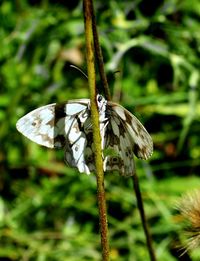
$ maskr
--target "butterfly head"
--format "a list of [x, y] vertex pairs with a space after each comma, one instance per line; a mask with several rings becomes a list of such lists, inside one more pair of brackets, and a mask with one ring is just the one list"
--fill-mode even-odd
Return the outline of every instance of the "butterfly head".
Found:
[[100, 112], [104, 112], [106, 109], [107, 102], [103, 96], [99, 94], [97, 96], [97, 103], [99, 111]]

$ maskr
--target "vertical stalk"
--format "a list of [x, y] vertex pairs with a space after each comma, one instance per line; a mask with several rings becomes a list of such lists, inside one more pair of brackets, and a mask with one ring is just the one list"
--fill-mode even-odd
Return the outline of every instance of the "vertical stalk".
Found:
[[156, 261], [156, 258], [152, 243], [152, 239], [149, 231], [148, 226], [146, 219], [143, 203], [143, 202], [139, 185], [138, 177], [136, 172], [133, 177], [133, 180], [134, 186], [137, 202], [138, 207], [142, 222], [142, 223], [146, 238], [147, 246], [150, 258], [151, 261]]
[[93, 30], [94, 44], [96, 59], [98, 67], [101, 80], [103, 89], [104, 89], [104, 93], [107, 101], [111, 100], [111, 97], [109, 88], [105, 71], [104, 67], [104, 63], [103, 58], [101, 47], [99, 43], [99, 39], [98, 34], [96, 23], [95, 14], [93, 6], [92, 7], [92, 22]]
[[107, 221], [106, 206], [104, 185], [104, 177], [103, 164], [101, 144], [101, 140], [99, 124], [99, 114], [96, 99], [97, 94], [96, 91], [95, 63], [94, 46], [93, 30], [92, 23], [92, 15], [93, 7], [92, 0], [83, 0], [84, 19], [85, 23], [86, 47], [86, 52], [88, 75], [88, 81], [90, 93], [91, 107], [91, 115], [93, 130], [94, 151], [95, 157], [96, 174], [97, 184], [97, 196], [99, 211], [99, 217], [101, 237], [102, 252], [102, 256], [104, 261], [109, 261], [109, 254], [108, 231]]

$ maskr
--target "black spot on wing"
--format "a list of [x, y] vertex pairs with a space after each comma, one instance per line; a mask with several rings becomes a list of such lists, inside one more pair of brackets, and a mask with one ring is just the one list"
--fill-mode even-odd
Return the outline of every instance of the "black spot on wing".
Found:
[[56, 122], [60, 119], [67, 116], [66, 115], [65, 109], [66, 105], [64, 104], [56, 104], [55, 107], [55, 122]]
[[[52, 126], [50, 127], [54, 128], [54, 127], [58, 121], [62, 118], [65, 118], [66, 117], [65, 108], [65, 104], [55, 104], [55, 106], [51, 108], [48, 108], [52, 110], [52, 114], [55, 116], [45, 124]], [[33, 126], [37, 125], [37, 122], [33, 122], [32, 126], [33, 124]], [[40, 124], [42, 123], [40, 122], [39, 122]]]

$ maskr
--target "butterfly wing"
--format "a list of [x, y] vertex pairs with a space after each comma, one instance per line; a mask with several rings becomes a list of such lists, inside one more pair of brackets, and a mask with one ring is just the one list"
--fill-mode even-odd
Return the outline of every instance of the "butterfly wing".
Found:
[[68, 165], [78, 168], [79, 172], [84, 172], [89, 175], [92, 171], [95, 171], [93, 141], [92, 126], [90, 114], [90, 110], [86, 109], [77, 115], [72, 123], [70, 131], [68, 135], [68, 142], [66, 142], [65, 147], [65, 161], [66, 161]]
[[64, 148], [65, 154], [65, 161], [69, 166], [78, 168], [79, 172], [84, 172], [90, 175], [90, 172], [95, 170], [93, 156], [94, 158], [93, 150], [91, 149], [93, 141], [92, 140], [92, 132], [89, 103], [89, 99], [81, 99], [79, 100], [73, 100], [63, 104], [50, 104], [39, 108], [29, 113], [20, 119], [16, 124], [18, 131], [31, 140], [41, 145], [51, 148]]
[[152, 155], [153, 151], [153, 142], [151, 137], [139, 120], [127, 110], [121, 106], [117, 104], [110, 102], [109, 101], [110, 109], [110, 110], [115, 112], [125, 123], [129, 134], [133, 142], [134, 153], [138, 158], [147, 159]]
[[122, 176], [130, 176], [134, 175], [135, 169], [134, 171], [133, 150], [133, 143], [126, 126], [123, 121], [115, 112], [111, 112], [110, 117], [105, 127], [104, 132], [102, 143], [103, 152], [104, 156], [104, 171], [113, 171], [117, 170]]
[[39, 108], [27, 114], [23, 117], [19, 119], [16, 125], [18, 131], [31, 140], [41, 145], [51, 148], [59, 148], [64, 147], [70, 131], [72, 126], [76, 126], [74, 124], [76, 115], [85, 110], [87, 110], [87, 108], [89, 101], [88, 99], [82, 99], [78, 100], [69, 101], [64, 104], [55, 104], [57, 103], [47, 105]]

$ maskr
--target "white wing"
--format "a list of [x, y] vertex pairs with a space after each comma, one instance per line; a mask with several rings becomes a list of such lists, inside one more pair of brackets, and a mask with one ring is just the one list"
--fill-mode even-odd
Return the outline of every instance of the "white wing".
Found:
[[153, 142], [151, 137], [139, 120], [127, 110], [123, 107], [117, 104], [110, 102], [108, 102], [108, 106], [110, 107], [111, 112], [114, 111], [123, 121], [126, 125], [126, 127], [132, 139], [134, 148], [134, 153], [138, 158], [147, 159], [152, 155], [153, 151]]
[[87, 109], [89, 101], [88, 99], [82, 99], [78, 100], [69, 101], [64, 104], [55, 104], [57, 103], [47, 105], [39, 108], [29, 113], [23, 117], [19, 119], [16, 125], [18, 131], [31, 140], [41, 145], [51, 148], [59, 148], [64, 147], [69, 131], [75, 120], [76, 115], [83, 111]]
[[130, 136], [125, 123], [124, 122], [115, 112], [111, 112], [111, 116], [106, 127], [105, 126], [105, 131], [103, 143], [102, 148], [103, 146], [104, 162], [104, 171], [112, 171], [116, 170], [123, 176], [130, 176], [134, 175], [135, 170], [134, 166], [133, 153], [133, 142]]
[[94, 158], [93, 141], [92, 126], [91, 121], [90, 110], [86, 109], [77, 115], [71, 126], [71, 128], [68, 134], [68, 142], [66, 142], [65, 147], [65, 161], [66, 161], [68, 165], [78, 168], [79, 172], [86, 172], [84, 173], [89, 174], [93, 171], [95, 171]]

